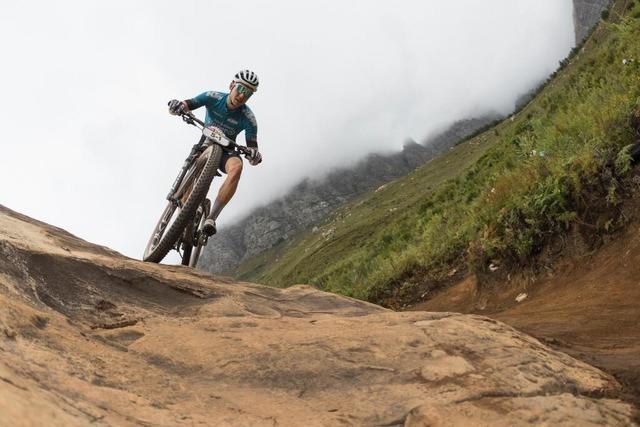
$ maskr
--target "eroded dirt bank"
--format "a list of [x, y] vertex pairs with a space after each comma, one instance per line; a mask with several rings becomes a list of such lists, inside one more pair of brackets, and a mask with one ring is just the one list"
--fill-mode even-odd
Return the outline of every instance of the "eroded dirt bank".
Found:
[[[636, 221], [630, 224], [624, 232], [594, 252], [576, 256], [569, 256], [536, 277], [507, 278], [498, 270], [494, 273], [499, 279], [468, 277], [464, 280], [435, 294], [430, 300], [414, 305], [411, 310], [446, 311], [483, 314], [502, 321], [538, 338], [549, 345], [611, 373], [624, 384], [628, 400], [640, 403], [640, 222]], [[636, 199], [633, 205], [634, 211], [639, 207]]]
[[186, 268], [144, 264], [83, 241], [60, 230], [0, 207], [0, 426], [9, 425], [293, 425], [463, 426], [474, 425], [630, 425], [634, 414], [633, 406], [619, 399], [621, 387], [613, 377], [494, 320], [482, 316], [447, 313], [397, 312], [301, 286], [280, 290], [208, 275]]

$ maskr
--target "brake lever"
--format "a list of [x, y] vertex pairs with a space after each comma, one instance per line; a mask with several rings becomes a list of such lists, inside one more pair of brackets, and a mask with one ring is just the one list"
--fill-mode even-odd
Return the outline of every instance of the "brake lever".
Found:
[[181, 116], [183, 121], [189, 124], [194, 125], [195, 125], [194, 120], [193, 121], [194, 117], [192, 114], [187, 113], [183, 113]]

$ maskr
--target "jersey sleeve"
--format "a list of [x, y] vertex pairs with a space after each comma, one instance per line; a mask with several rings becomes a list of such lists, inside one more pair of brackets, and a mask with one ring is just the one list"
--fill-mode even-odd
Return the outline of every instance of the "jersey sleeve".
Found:
[[209, 91], [210, 92], [204, 92], [200, 94], [193, 98], [185, 100], [189, 109], [190, 110], [194, 110], [201, 107], [206, 105], [213, 100], [217, 99], [217, 92], [213, 92]]
[[248, 147], [258, 148], [257, 135], [258, 128], [257, 127], [257, 122], [255, 116], [252, 111], [247, 107], [244, 112], [245, 118], [245, 125], [244, 127], [246, 143]]

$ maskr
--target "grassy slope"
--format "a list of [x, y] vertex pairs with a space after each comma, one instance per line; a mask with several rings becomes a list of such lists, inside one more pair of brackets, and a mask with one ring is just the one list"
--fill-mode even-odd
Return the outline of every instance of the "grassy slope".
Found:
[[[379, 302], [392, 295], [409, 295], [426, 282], [436, 283], [445, 279], [452, 270], [461, 268], [484, 269], [491, 262], [522, 264], [553, 236], [567, 231], [573, 224], [597, 221], [592, 215], [594, 199], [607, 208], [615, 207], [620, 196], [620, 181], [629, 169], [625, 147], [633, 141], [628, 119], [640, 106], [640, 4], [629, 0], [615, 2], [610, 21], [599, 27], [581, 51], [567, 63], [528, 106], [514, 117], [458, 146], [447, 154], [426, 164], [410, 174], [343, 207], [315, 232], [306, 233], [242, 264], [236, 272], [240, 277], [280, 286], [298, 283], [309, 283], [331, 291]], [[591, 225], [601, 230], [614, 226], [615, 217]], [[636, 58], [632, 65], [622, 65], [622, 58]], [[623, 10], [626, 19], [618, 19]]]

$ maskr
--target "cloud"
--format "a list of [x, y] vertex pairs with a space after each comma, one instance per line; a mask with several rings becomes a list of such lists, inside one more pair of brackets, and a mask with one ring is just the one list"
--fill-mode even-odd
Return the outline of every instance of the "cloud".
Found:
[[240, 68], [253, 68], [261, 78], [261, 87], [250, 103], [258, 119], [260, 145], [265, 161], [257, 168], [247, 166], [237, 194], [220, 218], [223, 225], [285, 191], [306, 175], [318, 176], [332, 167], [347, 165], [371, 152], [398, 150], [407, 137], [420, 140], [453, 121], [489, 111], [510, 112], [517, 98], [551, 73], [573, 45], [572, 2], [553, 0], [424, 2], [344, 2], [244, 1], [241, 5], [220, 1], [113, 1], [16, 2], [1, 6], [0, 37], [4, 63], [0, 110], [0, 175], [2, 204], [65, 228], [89, 240], [107, 245], [138, 258], [163, 205], [163, 199], [191, 145], [199, 138], [197, 132], [166, 113], [166, 102], [172, 98], [186, 99], [206, 90], [226, 90], [233, 74]]

